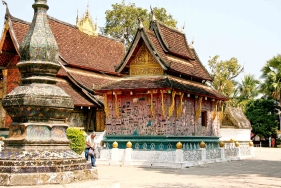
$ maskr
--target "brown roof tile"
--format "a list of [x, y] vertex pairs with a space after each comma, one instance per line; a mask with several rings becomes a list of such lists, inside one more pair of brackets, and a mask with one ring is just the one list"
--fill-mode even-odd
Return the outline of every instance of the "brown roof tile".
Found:
[[181, 58], [174, 55], [171, 55], [165, 52], [161, 46], [160, 42], [159, 41], [154, 32], [150, 31], [146, 31], [147, 35], [152, 43], [157, 52], [164, 61], [166, 65], [167, 66], [168, 66], [170, 70], [174, 71], [194, 77], [201, 78], [207, 80], [212, 80], [209, 74], [198, 59], [194, 59], [192, 56], [193, 60]]
[[[77, 27], [63, 22], [58, 20], [51, 17], [48, 17], [49, 24], [58, 44], [59, 48], [59, 52], [62, 57], [66, 60], [68, 64], [85, 68], [89, 68], [111, 72], [114, 72], [114, 66], [118, 65], [122, 59], [125, 52], [124, 47], [122, 43], [114, 39], [99, 35], [98, 37], [93, 37], [79, 31]], [[22, 40], [27, 31], [29, 26], [26, 22], [16, 18], [12, 17], [12, 23], [13, 29], [19, 44]]]
[[171, 53], [177, 54], [184, 57], [192, 58], [192, 57], [189, 51], [186, 40], [185, 35], [179, 31], [178, 31], [158, 22], [157, 23], [158, 29], [163, 40], [165, 45]]
[[67, 94], [71, 96], [73, 100], [75, 106], [96, 106], [87, 96], [74, 85], [72, 84], [68, 81], [64, 79], [58, 78], [57, 77], [57, 81], [56, 85], [64, 90]]
[[96, 89], [97, 92], [102, 92], [116, 90], [140, 90], [166, 88], [174, 89], [182, 91], [193, 94], [215, 98], [226, 100], [227, 100], [227, 98], [210, 87], [201, 83], [191, 81], [171, 76], [152, 76], [150, 77], [129, 77], [121, 79], [118, 80], [118, 81], [107, 84]]
[[[75, 68], [67, 68], [67, 69], [69, 72], [75, 79], [76, 80], [85, 86], [89, 89], [93, 90], [93, 87], [105, 84], [109, 82], [116, 81], [116, 79], [117, 77], [108, 76], [103, 74], [95, 73], [84, 70], [80, 70]], [[64, 74], [68, 75], [62, 71], [58, 72], [62, 74]]]

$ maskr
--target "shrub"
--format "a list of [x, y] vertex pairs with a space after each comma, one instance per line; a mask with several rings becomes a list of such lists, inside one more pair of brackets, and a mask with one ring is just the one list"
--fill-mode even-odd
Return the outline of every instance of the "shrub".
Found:
[[85, 149], [86, 144], [84, 143], [86, 142], [85, 138], [84, 133], [83, 131], [76, 128], [68, 128], [66, 131], [67, 137], [70, 141], [70, 148], [78, 154], [80, 155]]

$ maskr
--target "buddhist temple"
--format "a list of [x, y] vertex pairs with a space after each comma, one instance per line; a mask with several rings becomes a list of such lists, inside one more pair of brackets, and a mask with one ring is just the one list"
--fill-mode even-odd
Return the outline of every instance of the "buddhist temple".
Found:
[[[118, 148], [125, 148], [126, 142], [131, 141], [134, 148], [138, 147], [133, 143], [149, 143], [153, 141], [155, 145], [155, 149], [166, 149], [172, 146], [174, 147], [178, 141], [187, 142], [203, 142], [217, 143], [219, 138], [219, 131], [221, 122], [223, 102], [229, 99], [206, 84], [212, 81], [212, 79], [208, 72], [202, 64], [192, 44], [188, 45], [186, 38], [184, 33], [174, 28], [171, 28], [158, 21], [152, 16], [149, 30], [145, 29], [140, 21], [139, 28], [130, 47], [122, 61], [115, 68], [116, 74], [122, 74], [123, 76], [115, 81], [110, 82], [93, 88], [97, 94], [104, 96], [104, 107], [106, 115], [106, 137], [103, 141], [110, 144], [116, 140], [119, 144]], [[156, 144], [165, 143], [164, 146]]]
[[[74, 109], [66, 120], [70, 127], [79, 127], [83, 128], [87, 131], [105, 131], [104, 122], [105, 122], [102, 98], [96, 96], [92, 89], [93, 85], [98, 85], [113, 81], [121, 74], [115, 72], [114, 67], [120, 63], [125, 53], [124, 44], [120, 41], [97, 33], [97, 23], [94, 23], [87, 7], [86, 12], [79, 18], [77, 14], [76, 26], [59, 20], [50, 16], [47, 17], [52, 32], [57, 42], [59, 49], [59, 57], [58, 61], [61, 67], [56, 76], [57, 81], [56, 85], [63, 89], [66, 93], [72, 97], [74, 104]], [[11, 14], [6, 3], [5, 24], [1, 37], [0, 44], [0, 75], [1, 79], [0, 84], [0, 103], [2, 106], [2, 98], [20, 84], [20, 80], [21, 76], [16, 66], [20, 59], [19, 46], [28, 30], [30, 23], [15, 17]], [[12, 121], [0, 105], [0, 128], [9, 127]]]

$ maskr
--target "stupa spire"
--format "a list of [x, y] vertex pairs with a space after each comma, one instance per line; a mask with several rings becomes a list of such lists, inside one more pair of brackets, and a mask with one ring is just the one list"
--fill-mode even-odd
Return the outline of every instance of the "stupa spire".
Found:
[[35, 2], [32, 6], [34, 10], [34, 15], [33, 20], [28, 31], [20, 45], [20, 51], [21, 61], [31, 61], [35, 60], [46, 61], [57, 63], [58, 59], [58, 46], [49, 26], [46, 12], [49, 7], [47, 4], [47, 0], [35, 0]]
[[[82, 177], [86, 179], [93, 179], [92, 172], [92, 167], [69, 147], [69, 141], [66, 135], [66, 130], [68, 126], [65, 121], [74, 107], [72, 98], [61, 88], [55, 85], [56, 81], [55, 76], [60, 68], [58, 61], [58, 46], [50, 28], [46, 12], [48, 9], [47, 0], [36, 0], [32, 6], [34, 10], [34, 16], [29, 29], [20, 45], [20, 52], [21, 60], [17, 65], [22, 77], [20, 85], [14, 88], [2, 101], [2, 105], [13, 121], [9, 126], [9, 136], [5, 141], [5, 151], [0, 151], [0, 178], [1, 176], [0, 185], [28, 185], [69, 183]], [[39, 181], [25, 181], [26, 177]], [[49, 181], [51, 177], [53, 181]]]

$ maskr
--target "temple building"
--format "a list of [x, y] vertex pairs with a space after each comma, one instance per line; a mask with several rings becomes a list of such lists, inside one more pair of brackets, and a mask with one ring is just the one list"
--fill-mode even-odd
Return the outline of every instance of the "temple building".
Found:
[[122, 61], [115, 69], [116, 73], [124, 75], [122, 78], [99, 86], [93, 87], [96, 93], [104, 96], [104, 107], [106, 115], [106, 135], [104, 142], [110, 143], [117, 141], [119, 145], [118, 148], [125, 148], [126, 142], [131, 141], [136, 149], [139, 143], [145, 145], [153, 142], [153, 149], [166, 149], [170, 147], [174, 147], [178, 141], [187, 142], [198, 142], [203, 141], [213, 143], [217, 143], [219, 138], [219, 131], [222, 118], [222, 103], [229, 99], [206, 84], [212, 81], [212, 79], [208, 72], [202, 64], [192, 44], [188, 45], [185, 34], [177, 29], [171, 28], [158, 21], [152, 16], [153, 20], [150, 23], [150, 28], [146, 30], [140, 21], [138, 30], [130, 47]]
[[[120, 73], [115, 72], [114, 67], [120, 63], [125, 53], [124, 45], [121, 41], [98, 34], [97, 27], [97, 23], [94, 23], [87, 8], [87, 10], [82, 17], [76, 19], [76, 25], [69, 24], [52, 17], [48, 15], [48, 21], [52, 32], [59, 46], [59, 61], [61, 68], [56, 76], [57, 86], [61, 87], [66, 93], [73, 98], [75, 109], [67, 119], [67, 123], [71, 126], [76, 127], [83, 127], [87, 131], [104, 131], [104, 126], [105, 120], [104, 116], [103, 103], [99, 96], [95, 96], [92, 89], [93, 85], [98, 85], [113, 81], [119, 77]], [[2, 104], [2, 99], [13, 89], [19, 85], [21, 75], [16, 65], [20, 61], [19, 46], [28, 30], [30, 23], [14, 17], [10, 14], [7, 4], [4, 26], [0, 41], [0, 69], [2, 70], [0, 74], [0, 105]], [[8, 127], [11, 122], [11, 118], [6, 113], [4, 109], [0, 106], [0, 127]]]

